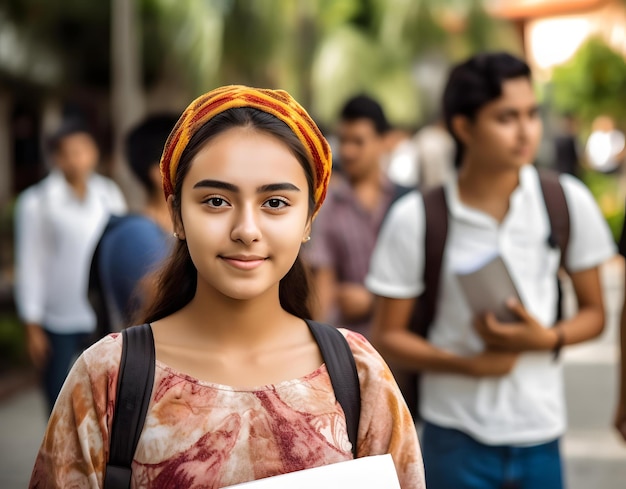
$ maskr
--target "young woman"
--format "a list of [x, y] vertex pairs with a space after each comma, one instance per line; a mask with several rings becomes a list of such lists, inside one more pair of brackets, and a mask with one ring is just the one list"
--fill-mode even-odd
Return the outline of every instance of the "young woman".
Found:
[[[298, 255], [302, 244], [308, 240], [311, 223], [325, 197], [331, 166], [330, 148], [309, 115], [285, 92], [230, 86], [211, 91], [194, 101], [182, 115], [166, 143], [161, 164], [164, 189], [178, 242], [161, 274], [156, 295], [143, 320], [151, 325], [155, 341], [156, 365], [154, 387], [143, 431], [132, 464], [132, 488], [187, 487], [221, 487], [350, 459], [352, 455], [344, 414], [337, 402], [318, 348], [304, 319], [308, 317], [306, 276]], [[52, 414], [32, 476], [31, 487], [102, 487], [114, 406], [123, 335], [109, 335], [83, 354], [76, 362]], [[344, 330], [358, 369], [362, 403], [356, 456], [392, 453], [403, 489], [424, 487], [421, 457], [412, 418], [386, 365], [365, 338]]]

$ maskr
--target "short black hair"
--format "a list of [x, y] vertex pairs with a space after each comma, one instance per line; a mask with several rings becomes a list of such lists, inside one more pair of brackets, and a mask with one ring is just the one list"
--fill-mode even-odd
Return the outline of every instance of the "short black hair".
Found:
[[136, 177], [144, 186], [149, 193], [158, 190], [155, 184], [150, 177], [150, 168], [159, 163], [166, 140], [178, 120], [178, 116], [167, 113], [162, 113], [148, 117], [132, 129], [127, 135], [125, 141], [125, 153], [131, 169]]
[[531, 79], [531, 70], [525, 61], [505, 52], [495, 52], [478, 54], [454, 66], [450, 72], [443, 96], [443, 114], [446, 125], [456, 144], [455, 165], [460, 166], [463, 152], [463, 146], [452, 130], [452, 121], [455, 116], [461, 115], [473, 120], [481, 108], [501, 96], [503, 83], [508, 80], [523, 77]]
[[46, 149], [50, 154], [54, 154], [58, 151], [63, 140], [75, 134], [87, 134], [96, 144], [96, 140], [94, 135], [87, 125], [80, 119], [75, 118], [67, 119], [61, 122], [60, 126], [51, 134], [49, 136], [46, 141]]
[[378, 134], [385, 134], [390, 128], [390, 127], [382, 107], [376, 100], [366, 95], [358, 95], [348, 100], [340, 114], [341, 121], [353, 121], [361, 119], [366, 119], [371, 121], [374, 125], [375, 129]]

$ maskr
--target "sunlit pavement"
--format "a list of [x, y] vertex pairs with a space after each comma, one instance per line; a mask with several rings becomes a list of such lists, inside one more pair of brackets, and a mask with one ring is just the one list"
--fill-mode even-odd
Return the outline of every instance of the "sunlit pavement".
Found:
[[[564, 352], [565, 374], [570, 427], [562, 445], [566, 466], [569, 489], [626, 489], [626, 444], [619, 440], [611, 426], [616, 394], [618, 352], [617, 347], [619, 310], [622, 298], [623, 266], [622, 261], [616, 260], [603, 269], [603, 281], [606, 286], [607, 327], [601, 338], [589, 344], [569, 348]], [[35, 387], [29, 387], [0, 402], [0, 489], [19, 489], [27, 487], [32, 467], [45, 427], [45, 409], [42, 396]]]

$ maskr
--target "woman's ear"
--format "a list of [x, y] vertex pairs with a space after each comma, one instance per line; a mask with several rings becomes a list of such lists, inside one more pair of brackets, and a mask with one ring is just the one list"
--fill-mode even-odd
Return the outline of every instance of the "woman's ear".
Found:
[[311, 238], [312, 223], [312, 219], [310, 218], [309, 217], [305, 226], [303, 235], [302, 239], [302, 243], [308, 242]]
[[174, 236], [184, 241], [185, 237], [184, 229], [180, 215], [175, 208], [174, 203], [174, 196], [170, 195], [167, 199], [167, 204], [172, 224], [172, 228], [174, 231]]
[[452, 118], [451, 123], [451, 128], [453, 133], [459, 141], [465, 145], [469, 143], [472, 137], [472, 125], [470, 120], [465, 116], [461, 115], [457, 115]]

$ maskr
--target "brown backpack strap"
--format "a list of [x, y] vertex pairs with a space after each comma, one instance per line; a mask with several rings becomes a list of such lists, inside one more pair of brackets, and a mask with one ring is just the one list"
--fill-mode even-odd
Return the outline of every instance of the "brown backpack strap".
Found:
[[441, 272], [448, 229], [448, 211], [444, 187], [440, 186], [424, 192], [423, 197], [425, 222], [424, 261], [424, 292], [419, 302], [419, 319], [413, 323], [418, 333], [426, 338], [428, 330], [435, 317], [437, 307], [440, 285]]
[[548, 239], [550, 246], [559, 248], [561, 252], [561, 266], [565, 268], [565, 261], [567, 253], [570, 235], [570, 219], [568, 207], [565, 195], [557, 173], [551, 171], [541, 170], [539, 173], [540, 185], [549, 219], [550, 227], [550, 234]]

